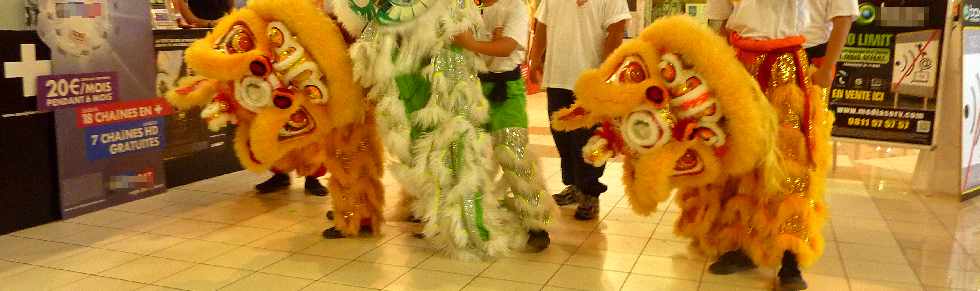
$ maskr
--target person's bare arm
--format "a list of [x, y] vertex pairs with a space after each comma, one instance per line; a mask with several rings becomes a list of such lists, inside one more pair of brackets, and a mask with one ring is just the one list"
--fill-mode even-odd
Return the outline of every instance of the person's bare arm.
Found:
[[627, 20], [623, 20], [612, 24], [607, 27], [607, 34], [606, 38], [604, 42], [604, 48], [602, 58], [604, 60], [617, 48], [621, 45], [624, 37], [626, 26]]
[[481, 54], [497, 57], [506, 57], [511, 55], [511, 54], [518, 46], [516, 41], [509, 37], [496, 37], [490, 41], [478, 41], [474, 39], [471, 30], [457, 35], [454, 39], [454, 43], [467, 50]]
[[542, 80], [543, 68], [543, 64], [547, 41], [547, 25], [539, 21], [536, 21], [530, 54], [529, 64], [530, 68], [529, 76], [534, 83], [538, 83]]
[[832, 18], [833, 26], [831, 34], [826, 46], [826, 51], [823, 60], [823, 64], [812, 77], [814, 84], [826, 88], [830, 86], [835, 74], [834, 69], [834, 65], [839, 59], [846, 41], [854, 18], [850, 16], [840, 16]]

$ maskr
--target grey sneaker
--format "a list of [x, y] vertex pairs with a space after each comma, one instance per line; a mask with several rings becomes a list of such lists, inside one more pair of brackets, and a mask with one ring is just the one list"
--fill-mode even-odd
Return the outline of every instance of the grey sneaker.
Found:
[[581, 194], [575, 186], [567, 186], [566, 188], [557, 194], [554, 194], [553, 197], [554, 200], [558, 206], [563, 206], [573, 204], [577, 202], [578, 198]]
[[600, 205], [598, 197], [591, 196], [582, 194], [579, 203], [574, 216], [578, 220], [593, 220], [598, 216], [599, 210]]

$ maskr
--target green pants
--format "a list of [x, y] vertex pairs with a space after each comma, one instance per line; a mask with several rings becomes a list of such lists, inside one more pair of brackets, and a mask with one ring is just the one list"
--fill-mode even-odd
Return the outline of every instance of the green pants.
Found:
[[[489, 132], [494, 132], [501, 129], [508, 128], [528, 128], [528, 120], [526, 108], [526, 90], [524, 81], [521, 79], [506, 82], [507, 87], [507, 100], [500, 102], [490, 102], [490, 121], [487, 128]], [[482, 83], [484, 96], [488, 95], [495, 85], [492, 83]]]

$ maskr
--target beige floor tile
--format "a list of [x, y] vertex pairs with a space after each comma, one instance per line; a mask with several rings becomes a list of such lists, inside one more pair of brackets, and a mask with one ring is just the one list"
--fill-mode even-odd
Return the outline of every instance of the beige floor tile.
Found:
[[680, 237], [674, 234], [674, 225], [672, 222], [668, 224], [662, 224], [658, 225], [652, 237], [653, 239], [668, 240], [683, 242], [688, 242], [689, 240], [688, 238]]
[[974, 272], [951, 270], [944, 268], [937, 268], [922, 267], [914, 269], [922, 283], [927, 286], [974, 290], [980, 290], [980, 272]]
[[69, 235], [55, 241], [88, 246], [102, 246], [126, 239], [140, 233], [113, 228], [103, 227], [92, 227], [73, 235]]
[[497, 291], [501, 290], [512, 291], [538, 291], [543, 287], [540, 285], [504, 280], [476, 277], [466, 287], [461, 290], [466, 291]]
[[301, 233], [314, 234], [321, 234], [324, 230], [333, 226], [331, 222], [325, 220], [318, 217], [313, 218], [311, 217], [306, 217], [306, 220], [302, 220], [297, 223], [283, 229], [285, 231]]
[[690, 243], [682, 241], [657, 239], [651, 239], [647, 244], [643, 252], [643, 255], [647, 255], [663, 257], [679, 258], [691, 260], [706, 261], [706, 257], [698, 253], [697, 250], [690, 248]]
[[[436, 253], [431, 249], [386, 244], [371, 251], [357, 258], [358, 261], [377, 263], [408, 267], [413, 267], [417, 266]], [[359, 249], [355, 249], [349, 254], [352, 256], [356, 254]]]
[[826, 275], [831, 276], [844, 276], [845, 274], [842, 261], [840, 258], [829, 257], [825, 255], [825, 256], [816, 261], [815, 263], [806, 270], [806, 273], [810, 273]]
[[521, 260], [561, 264], [568, 260], [576, 251], [578, 248], [577, 246], [557, 244], [553, 243], [547, 248], [539, 252], [534, 252], [527, 250], [516, 250], [510, 253], [505, 254], [506, 257]]
[[31, 265], [12, 262], [0, 260], [0, 278], [26, 271], [36, 267]]
[[390, 240], [388, 244], [416, 247], [423, 248], [431, 248], [434, 246], [423, 239], [416, 238], [413, 233], [400, 233]]
[[67, 222], [98, 226], [108, 226], [119, 221], [130, 219], [139, 215], [129, 212], [117, 211], [110, 209], [106, 209], [97, 211], [79, 216], [74, 218], [68, 219]]
[[629, 275], [622, 289], [624, 291], [697, 291], [699, 286], [697, 281], [682, 280], [678, 279], [650, 276], [633, 273]]
[[249, 246], [273, 250], [293, 252], [309, 248], [315, 244], [324, 240], [321, 235], [316, 235], [296, 233], [280, 231], [265, 237], [249, 244]]
[[227, 244], [197, 240], [188, 240], [166, 249], [161, 250], [150, 255], [152, 256], [198, 263], [202, 263], [232, 250], [237, 246]]
[[351, 262], [321, 280], [323, 281], [353, 286], [380, 289], [390, 284], [409, 271], [410, 268], [396, 266], [358, 262]]
[[583, 244], [581, 248], [601, 250], [606, 250], [615, 252], [626, 253], [641, 254], [649, 238], [644, 238], [615, 235], [607, 235], [599, 233], [593, 233]]
[[600, 224], [598, 231], [605, 234], [631, 236], [645, 238], [650, 237], [653, 233], [657, 226], [656, 224], [648, 223], [627, 222], [611, 220], [606, 219]]
[[627, 279], [628, 273], [612, 271], [607, 271], [567, 265], [562, 267], [558, 271], [547, 283], [550, 286], [586, 290], [619, 290]]
[[644, 216], [637, 214], [630, 209], [617, 207], [617, 208], [611, 210], [611, 211], [604, 221], [607, 222], [612, 221], [616, 221], [638, 223], [657, 224], [660, 220], [662, 213], [655, 213], [648, 216]]
[[82, 246], [24, 238], [8, 236], [4, 236], [0, 238], [0, 259], [4, 259], [25, 264], [43, 265], [69, 257], [84, 252], [87, 248]]
[[806, 273], [804, 277], [808, 284], [811, 290], [846, 290], [850, 289], [847, 278], [840, 276], [834, 276], [824, 275], [818, 274]]
[[507, 258], [499, 259], [479, 276], [489, 278], [510, 280], [538, 284], [544, 284], [557, 272], [561, 265], [551, 263], [533, 262]]
[[129, 253], [92, 248], [85, 251], [83, 253], [60, 260], [52, 262], [49, 266], [60, 269], [91, 274], [97, 274], [112, 268], [135, 260], [141, 258], [141, 256]]
[[630, 254], [584, 249], [578, 251], [568, 259], [566, 264], [569, 265], [593, 268], [611, 271], [630, 272], [639, 257], [637, 254]]
[[570, 245], [575, 246], [579, 246], [589, 238], [591, 231], [573, 230], [564, 229], [558, 228], [549, 228], [549, 234], [553, 244]]
[[202, 213], [191, 218], [197, 220], [228, 224], [238, 224], [256, 217], [266, 212], [262, 210], [252, 209], [229, 208], [225, 207], [210, 206]]
[[149, 284], [153, 283], [189, 268], [194, 264], [185, 262], [153, 257], [143, 257], [108, 270], [101, 273], [102, 276]]
[[885, 247], [896, 248], [900, 246], [891, 232], [887, 230], [883, 231], [864, 229], [860, 227], [854, 227], [849, 224], [846, 226], [842, 224], [834, 224], [836, 238], [838, 242], [862, 244]]
[[11, 275], [0, 277], [0, 290], [49, 290], [59, 288], [88, 277], [89, 275], [73, 272], [53, 269], [42, 267], [36, 267]]
[[278, 291], [301, 290], [314, 282], [309, 280], [262, 273], [255, 273], [222, 288], [221, 290], [250, 291], [263, 291], [274, 290]]
[[924, 289], [917, 284], [903, 284], [891, 282], [874, 281], [855, 279], [850, 279], [851, 291], [921, 291]]
[[344, 260], [332, 258], [317, 256], [298, 254], [294, 254], [261, 270], [261, 272], [306, 279], [317, 280], [324, 277], [332, 272], [337, 270], [344, 265], [350, 262], [349, 260]]
[[463, 261], [457, 260], [450, 258], [443, 254], [435, 254], [420, 264], [417, 268], [421, 269], [455, 273], [467, 275], [478, 275], [488, 268], [491, 264], [491, 262], [476, 261], [477, 262]]
[[891, 282], [907, 284], [915, 284], [919, 283], [918, 279], [913, 271], [908, 265], [902, 264], [888, 264], [855, 260], [849, 260], [845, 259], [844, 264], [848, 277], [854, 279]]
[[384, 290], [399, 291], [421, 290], [442, 291], [440, 290], [451, 291], [460, 290], [472, 280], [475, 276], [471, 276], [442, 272], [416, 269], [410, 271], [391, 284], [384, 288]]
[[207, 261], [207, 264], [247, 270], [258, 271], [289, 256], [291, 253], [250, 247], [240, 247]]
[[632, 271], [633, 273], [690, 280], [698, 280], [701, 276], [701, 272], [705, 265], [703, 261], [690, 260], [679, 258], [674, 258], [650, 256], [640, 256], [635, 266]]
[[734, 285], [719, 283], [702, 283], [698, 290], [703, 291], [768, 291], [772, 289], [762, 288], [756, 288]]
[[367, 291], [378, 290], [376, 289], [364, 288], [326, 282], [315, 282], [303, 289], [303, 291]]
[[219, 289], [251, 274], [253, 272], [243, 270], [205, 265], [196, 265], [192, 267], [161, 280], [155, 283], [157, 285], [185, 290], [215, 290]]
[[91, 276], [81, 280], [71, 283], [55, 290], [62, 291], [126, 291], [137, 290], [145, 287], [148, 285], [132, 282], [110, 278], [95, 276]]
[[199, 239], [207, 241], [218, 242], [237, 245], [246, 245], [256, 241], [276, 232], [268, 229], [250, 227], [236, 226], [230, 226], [218, 230], [207, 235], [200, 237]]
[[298, 215], [293, 215], [278, 213], [270, 213], [266, 214], [263, 214], [242, 222], [238, 225], [244, 226], [257, 227], [278, 230], [282, 230], [303, 221], [310, 219], [312, 219]]
[[168, 201], [161, 198], [152, 197], [142, 199], [130, 202], [110, 208], [113, 210], [137, 213], [145, 213], [165, 207], [175, 204], [172, 202]]
[[82, 232], [95, 227], [62, 221], [59, 221], [18, 231], [11, 234], [15, 236], [53, 241]]
[[907, 248], [903, 250], [910, 264], [914, 268], [919, 267], [946, 268], [951, 270], [968, 271], [980, 271], [980, 267], [977, 266], [970, 255], [962, 251], [951, 252], [935, 251], [931, 251]]
[[139, 214], [128, 218], [111, 223], [107, 227], [117, 228], [131, 231], [142, 232], [146, 232], [175, 221], [179, 218], [168, 217], [146, 214]]
[[846, 260], [858, 260], [875, 262], [893, 264], [905, 264], [908, 262], [905, 257], [901, 249], [897, 248], [877, 246], [857, 244], [847, 243], [841, 243], [838, 244], [842, 257]]
[[168, 236], [144, 233], [145, 234], [138, 234], [116, 242], [102, 246], [106, 249], [119, 251], [147, 255], [173, 246], [187, 240], [186, 239]]
[[174, 218], [180, 218], [185, 219], [194, 217], [203, 214], [207, 211], [207, 207], [195, 204], [178, 203], [148, 212], [145, 214]]
[[225, 224], [195, 220], [181, 219], [161, 226], [148, 232], [155, 234], [172, 236], [184, 238], [197, 238], [214, 232], [229, 225]]

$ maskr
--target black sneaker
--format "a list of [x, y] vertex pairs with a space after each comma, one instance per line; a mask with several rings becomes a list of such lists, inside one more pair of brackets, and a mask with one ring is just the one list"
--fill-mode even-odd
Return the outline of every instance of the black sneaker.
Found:
[[574, 217], [578, 220], [592, 220], [596, 218], [599, 213], [599, 209], [600, 205], [598, 197], [586, 195], [580, 195], [581, 199], [578, 204]]
[[332, 228], [327, 229], [322, 232], [322, 236], [327, 239], [336, 239], [345, 238], [345, 235], [335, 227], [330, 227]]
[[718, 275], [725, 275], [753, 269], [757, 267], [752, 260], [740, 250], [728, 252], [719, 257], [717, 261], [713, 263], [709, 266], [709, 272]]
[[306, 177], [305, 188], [306, 192], [312, 195], [319, 196], [323, 197], [328, 195], [328, 189], [321, 184], [317, 178], [313, 177]]
[[805, 290], [809, 287], [802, 277], [798, 270], [795, 274], [791, 274], [785, 275], [780, 272], [778, 279], [779, 280], [777, 288], [778, 291], [796, 291]]
[[578, 196], [581, 195], [575, 186], [567, 186], [565, 189], [558, 193], [553, 195], [554, 200], [558, 206], [563, 206], [573, 204], [578, 202]]
[[290, 175], [281, 173], [275, 173], [270, 179], [255, 186], [255, 189], [261, 194], [265, 194], [275, 192], [289, 187], [290, 183]]
[[782, 265], [778, 273], [778, 284], [776, 289], [779, 291], [793, 291], [806, 290], [808, 286], [802, 276], [797, 259], [796, 255], [790, 251], [786, 251], [782, 260]]
[[547, 248], [550, 244], [551, 240], [550, 241], [549, 233], [545, 230], [531, 230], [527, 233], [529, 234], [527, 245], [529, 250], [536, 253], [542, 251]]

